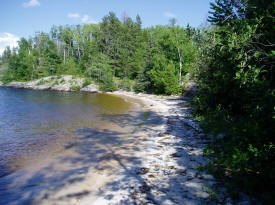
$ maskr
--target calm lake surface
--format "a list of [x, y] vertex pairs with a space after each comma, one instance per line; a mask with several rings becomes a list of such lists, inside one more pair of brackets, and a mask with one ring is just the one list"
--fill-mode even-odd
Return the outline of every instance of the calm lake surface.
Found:
[[140, 102], [107, 94], [73, 93], [44, 91], [37, 91], [7, 88], [0, 88], [0, 204], [29, 204], [35, 196], [45, 189], [60, 187], [76, 173], [84, 173], [88, 170], [90, 166], [96, 165], [108, 150], [111, 147], [129, 143], [132, 139], [130, 135], [145, 119]]

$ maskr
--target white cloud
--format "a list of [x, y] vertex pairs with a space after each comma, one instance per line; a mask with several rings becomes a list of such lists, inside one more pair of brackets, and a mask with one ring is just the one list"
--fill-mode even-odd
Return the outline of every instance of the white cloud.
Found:
[[165, 11], [163, 15], [166, 17], [171, 18], [175, 18], [176, 16], [176, 15], [172, 13], [167, 11], [166, 13]]
[[40, 4], [38, 0], [30, 0], [27, 2], [23, 3], [23, 7], [28, 8], [26, 7], [31, 7], [40, 6]]
[[77, 13], [68, 13], [67, 17], [72, 18], [79, 18], [81, 16]]
[[98, 22], [92, 19], [86, 14], [82, 17], [82, 20], [81, 18], [82, 23], [90, 23], [97, 24]]
[[16, 36], [10, 33], [4, 32], [6, 33], [0, 33], [0, 54], [1, 56], [3, 52], [7, 46], [10, 46], [12, 50], [13, 47], [17, 47], [18, 45], [17, 41], [19, 41], [19, 38]]
[[88, 23], [89, 19], [89, 16], [88, 15], [84, 15], [81, 20], [83, 24], [84, 23]]

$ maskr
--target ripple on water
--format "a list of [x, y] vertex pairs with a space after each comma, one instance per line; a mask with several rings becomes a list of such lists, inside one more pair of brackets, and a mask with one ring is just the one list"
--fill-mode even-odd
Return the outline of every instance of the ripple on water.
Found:
[[78, 176], [81, 173], [86, 173], [88, 169], [87, 164], [97, 163], [108, 152], [110, 147], [126, 143], [130, 141], [130, 131], [143, 121], [140, 110], [139, 102], [133, 102], [129, 99], [123, 99], [116, 96], [105, 94], [71, 93], [0, 88], [0, 204], [8, 204], [13, 201], [27, 202], [33, 198], [36, 194], [45, 189], [62, 186], [66, 183], [72, 182], [74, 176]]

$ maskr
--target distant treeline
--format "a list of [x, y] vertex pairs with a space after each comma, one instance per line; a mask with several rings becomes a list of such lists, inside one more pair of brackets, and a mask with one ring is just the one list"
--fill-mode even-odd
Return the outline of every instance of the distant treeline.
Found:
[[6, 82], [14, 80], [21, 81], [26, 81], [50, 75], [67, 74], [81, 75], [95, 80], [104, 85], [104, 90], [113, 90], [118, 87], [114, 82], [115, 79], [123, 87], [129, 88], [131, 86], [137, 91], [154, 91], [155, 93], [172, 94], [180, 93], [182, 85], [182, 76], [188, 72], [196, 65], [197, 50], [192, 38], [196, 31], [189, 26], [185, 29], [175, 25], [175, 20], [171, 21], [170, 25], [164, 26], [159, 26], [143, 29], [140, 17], [136, 17], [135, 21], [126, 16], [120, 21], [114, 13], [110, 12], [107, 16], [103, 17], [102, 22], [96, 26], [96, 24], [71, 26], [53, 26], [49, 34], [41, 32], [37, 33], [33, 38], [27, 39], [21, 37], [18, 48], [11, 51], [9, 47], [3, 52], [2, 60], [9, 63], [9, 67], [4, 76], [3, 81]]
[[237, 197], [239, 191], [243, 191], [261, 199], [263, 204], [274, 204], [275, 188], [275, 72], [274, 66], [275, 62], [275, 0], [216, 0], [212, 5], [208, 20], [212, 25], [202, 29], [195, 29], [188, 26], [184, 28], [177, 26], [173, 18], [168, 26], [158, 26], [142, 29], [140, 16], [136, 17], [135, 21], [127, 17], [120, 21], [113, 12], [104, 17], [101, 23], [96, 25], [53, 27], [50, 33], [37, 33], [33, 39], [20, 39], [18, 48], [12, 51], [7, 47], [2, 57], [2, 62], [8, 62], [9, 66], [4, 72], [3, 81], [7, 82], [13, 80], [29, 80], [45, 76], [62, 74], [66, 73], [80, 75], [93, 79], [103, 85], [104, 90], [113, 90], [120, 86], [128, 89], [132, 88], [136, 91], [149, 91], [160, 94], [180, 94], [185, 82], [184, 75], [190, 72], [200, 88], [195, 100], [197, 118], [202, 121], [202, 126], [215, 137], [213, 141], [204, 152], [213, 157], [213, 161], [207, 166], [208, 170], [224, 180], [232, 197]]

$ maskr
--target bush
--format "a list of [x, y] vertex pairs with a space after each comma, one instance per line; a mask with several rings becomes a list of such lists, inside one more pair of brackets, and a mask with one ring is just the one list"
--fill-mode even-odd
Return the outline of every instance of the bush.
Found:
[[146, 85], [142, 82], [139, 81], [135, 83], [133, 87], [133, 88], [135, 92], [144, 92], [146, 88]]
[[61, 84], [64, 84], [65, 83], [65, 79], [64, 78], [60, 78], [62, 79], [58, 82]]
[[123, 89], [127, 91], [131, 91], [134, 83], [134, 81], [127, 78], [123, 78], [122, 80], [118, 79], [116, 81], [117, 87], [121, 89]]
[[83, 87], [85, 87], [91, 84], [92, 80], [91, 78], [85, 78], [83, 83], [82, 86]]
[[43, 79], [39, 80], [36, 84], [37, 86], [42, 85], [43, 85], [49, 82], [50, 81], [44, 80], [46, 79]]
[[2, 71], [1, 82], [2, 80], [3, 84], [6, 84], [12, 81], [13, 80], [13, 76], [10, 70], [8, 69], [4, 69], [3, 73]]
[[274, 74], [272, 64], [275, 52], [268, 51], [268, 47], [259, 48], [260, 39], [258, 37], [262, 31], [257, 34], [257, 30], [261, 25], [248, 24], [248, 21], [234, 21], [234, 26], [225, 25], [219, 28], [215, 32], [215, 38], [210, 42], [211, 46], [207, 46], [202, 50], [203, 54], [201, 65], [202, 65], [197, 76], [200, 88], [200, 92], [196, 99], [197, 109], [197, 113], [203, 119], [202, 123], [205, 129], [210, 131], [215, 137], [220, 133], [224, 133], [224, 137], [221, 140], [218, 136], [209, 147], [209, 153], [214, 159], [215, 170], [216, 174], [225, 178], [230, 177], [227, 183], [237, 190], [244, 190], [253, 196], [266, 197], [272, 196], [272, 191], [275, 186], [275, 147], [274, 134], [275, 115]]
[[52, 86], [59, 85], [59, 81], [58, 80], [54, 80], [52, 84], [50, 85]]
[[160, 68], [156, 67], [152, 69], [149, 73], [155, 92], [159, 94], [165, 94], [169, 95], [174, 94], [179, 94], [181, 91], [181, 87], [180, 89], [179, 84], [177, 76], [175, 71], [175, 67], [172, 61], [168, 64], [159, 64], [163, 67]]
[[113, 76], [112, 73], [113, 72], [107, 71], [106, 72], [102, 77], [100, 83], [100, 89], [103, 91], [113, 91], [117, 90], [117, 88], [114, 82]]
[[114, 83], [108, 82], [102, 83], [104, 82], [100, 83], [99, 87], [101, 91], [110, 92], [118, 90], [116, 86], [115, 87]]
[[69, 60], [65, 62], [65, 64], [63, 63], [59, 74], [63, 74], [66, 73], [64, 74], [74, 75], [78, 74], [78, 70], [73, 59], [69, 59]]
[[72, 89], [70, 90], [77, 91], [81, 89], [81, 87], [77, 85], [74, 85], [70, 87]]

